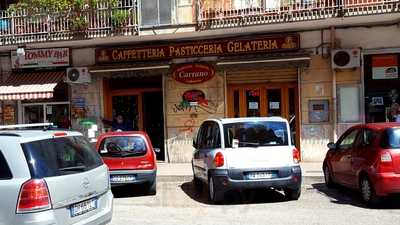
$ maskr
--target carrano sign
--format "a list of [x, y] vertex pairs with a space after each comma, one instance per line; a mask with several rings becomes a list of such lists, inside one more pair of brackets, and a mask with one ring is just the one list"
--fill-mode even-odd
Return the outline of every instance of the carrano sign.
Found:
[[176, 67], [172, 73], [172, 77], [177, 81], [186, 84], [196, 84], [205, 82], [213, 78], [215, 74], [215, 70], [209, 65], [204, 63], [195, 63], [191, 64], [186, 64]]

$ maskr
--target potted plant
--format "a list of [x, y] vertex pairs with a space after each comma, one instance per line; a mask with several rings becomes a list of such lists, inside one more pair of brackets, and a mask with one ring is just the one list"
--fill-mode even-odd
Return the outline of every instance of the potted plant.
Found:
[[129, 23], [129, 17], [130, 19], [129, 11], [118, 9], [116, 9], [112, 11], [111, 22], [112, 20], [112, 26], [116, 33], [120, 34], [126, 31]]

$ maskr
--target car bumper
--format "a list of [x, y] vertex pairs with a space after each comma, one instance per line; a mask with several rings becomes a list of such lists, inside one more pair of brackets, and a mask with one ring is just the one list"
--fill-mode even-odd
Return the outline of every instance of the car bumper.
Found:
[[[225, 191], [232, 190], [256, 189], [267, 188], [272, 188], [281, 189], [285, 188], [294, 189], [300, 189], [302, 180], [301, 168], [298, 166], [294, 166], [296, 167], [278, 168], [280, 176], [276, 178], [267, 179], [251, 180], [245, 179], [243, 174], [250, 171], [248, 170], [235, 170], [234, 172], [227, 170], [220, 170], [218, 169], [210, 171], [211, 175], [214, 179], [215, 184], [217, 189]], [[236, 179], [239, 178], [239, 174], [242, 174], [241, 179]], [[270, 170], [276, 170], [274, 169], [267, 169]], [[236, 174], [236, 178], [234, 175], [231, 174]]]
[[[110, 175], [110, 182], [112, 187], [124, 185], [129, 184], [136, 184], [151, 183], [155, 181], [156, 177], [156, 170], [116, 170], [112, 171], [109, 171]], [[112, 177], [116, 175], [131, 175], [135, 177], [135, 179], [131, 181], [114, 181], [113, 182]]]
[[375, 188], [376, 194], [380, 196], [384, 196], [389, 194], [400, 193], [400, 174], [392, 173], [380, 173], [375, 176]]
[[98, 210], [92, 211], [82, 215], [71, 218], [69, 213], [65, 213], [65, 208], [58, 209], [54, 210], [49, 210], [41, 212], [21, 214], [16, 214], [16, 216], [13, 224], [24, 225], [51, 225], [60, 224], [83, 225], [105, 225], [110, 223], [112, 219], [113, 209], [113, 195], [110, 189], [108, 192], [104, 194], [101, 198], [101, 208], [98, 208]]

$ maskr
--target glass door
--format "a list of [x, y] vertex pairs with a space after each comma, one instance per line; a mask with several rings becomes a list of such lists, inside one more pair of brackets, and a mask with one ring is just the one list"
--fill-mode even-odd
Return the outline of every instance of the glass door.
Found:
[[43, 123], [45, 121], [44, 114], [44, 105], [42, 104], [37, 104], [35, 105], [24, 105], [23, 108], [23, 120], [25, 124], [39, 123]]
[[260, 106], [260, 89], [255, 88], [253, 89], [247, 89], [245, 90], [246, 102], [246, 108], [247, 106], [246, 112], [246, 116], [249, 117], [258, 117], [261, 115]]
[[[139, 103], [140, 103], [139, 99], [141, 99], [139, 95], [124, 95], [120, 96], [112, 96], [112, 115], [114, 120], [115, 120], [112, 126], [116, 126], [112, 129], [114, 130], [118, 127], [124, 127], [127, 131], [136, 130], [142, 130], [142, 122], [140, 118], [140, 108]], [[117, 117], [122, 117], [121, 125], [117, 125]]]
[[282, 93], [281, 95], [282, 90], [280, 88], [278, 89], [268, 89], [266, 90], [267, 100], [267, 116], [280, 116], [285, 117], [282, 112]]

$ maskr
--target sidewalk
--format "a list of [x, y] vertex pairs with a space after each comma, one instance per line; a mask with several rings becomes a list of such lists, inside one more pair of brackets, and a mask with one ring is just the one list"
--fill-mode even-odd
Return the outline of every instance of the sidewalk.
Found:
[[[191, 177], [193, 176], [192, 172], [192, 168], [190, 163], [164, 163], [162, 162], [157, 164], [158, 168], [157, 175], [159, 177]], [[308, 177], [316, 177], [323, 176], [322, 167], [322, 162], [301, 162], [300, 165], [302, 169], [303, 176]]]

